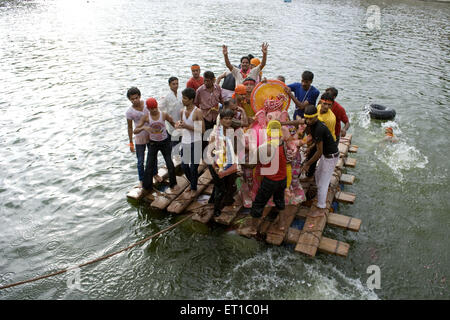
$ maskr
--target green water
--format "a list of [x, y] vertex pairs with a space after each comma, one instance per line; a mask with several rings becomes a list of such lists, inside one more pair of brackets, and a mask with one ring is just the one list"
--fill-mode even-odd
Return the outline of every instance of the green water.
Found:
[[[160, 212], [152, 212], [125, 197], [128, 190], [137, 183], [136, 159], [128, 150], [125, 112], [129, 105], [125, 95], [129, 87], [138, 86], [145, 97], [166, 95], [168, 77], [177, 75], [183, 87], [190, 75], [190, 65], [196, 63], [218, 75], [225, 70], [221, 45], [228, 44], [232, 62], [249, 53], [261, 57], [260, 46], [263, 41], [269, 43], [268, 62], [263, 74], [269, 78], [284, 75], [288, 83], [299, 81], [304, 69], [315, 72], [314, 84], [322, 93], [329, 85], [339, 88], [338, 100], [350, 116], [354, 144], [358, 145], [357, 166], [347, 172], [356, 176], [355, 184], [345, 189], [358, 195], [354, 205], [340, 205], [339, 213], [362, 219], [363, 223], [359, 233], [327, 228], [324, 235], [351, 244], [347, 259], [320, 253], [314, 260], [293, 252], [292, 248], [271, 246], [230, 233], [220, 226], [205, 226], [191, 221], [146, 244], [97, 264], [82, 268], [79, 273], [80, 287], [70, 286], [71, 273], [0, 291], [0, 299], [414, 299], [449, 299], [449, 195], [448, 126], [450, 121], [449, 100], [450, 47], [448, 38], [450, 9], [448, 3], [413, 1], [368, 1], [294, 0], [290, 3], [269, 0], [255, 1], [99, 1], [0, 1], [0, 206], [0, 284], [12, 283], [78, 264], [125, 247], [174, 223], [178, 219]], [[362, 108], [369, 103], [378, 103], [397, 109], [395, 121], [383, 122], [371, 120]], [[369, 289], [367, 267], [377, 264], [381, 271], [381, 289]], [[392, 126], [400, 142], [394, 145], [381, 144], [384, 126]], [[379, 28], [368, 28], [368, 8], [375, 4], [380, 10]]]

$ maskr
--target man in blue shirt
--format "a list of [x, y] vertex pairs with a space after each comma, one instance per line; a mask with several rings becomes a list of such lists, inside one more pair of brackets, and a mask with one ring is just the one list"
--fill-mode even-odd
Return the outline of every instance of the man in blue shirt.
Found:
[[306, 106], [311, 104], [315, 106], [318, 97], [320, 93], [318, 89], [311, 85], [314, 77], [313, 73], [309, 71], [303, 71], [301, 83], [297, 82], [288, 85], [286, 91], [294, 102], [296, 106], [296, 110], [295, 111], [292, 119], [296, 121], [297, 117], [304, 118], [304, 110]]

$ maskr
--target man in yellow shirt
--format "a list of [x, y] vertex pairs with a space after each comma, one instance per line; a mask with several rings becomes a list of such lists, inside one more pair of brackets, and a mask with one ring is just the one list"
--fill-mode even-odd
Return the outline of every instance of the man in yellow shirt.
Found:
[[334, 97], [329, 93], [325, 92], [326, 93], [322, 94], [321, 99], [317, 108], [319, 113], [318, 118], [318, 120], [322, 121], [327, 127], [330, 131], [333, 137], [334, 141], [336, 141], [335, 131], [336, 119], [335, 115], [334, 114], [331, 109], [334, 101]]

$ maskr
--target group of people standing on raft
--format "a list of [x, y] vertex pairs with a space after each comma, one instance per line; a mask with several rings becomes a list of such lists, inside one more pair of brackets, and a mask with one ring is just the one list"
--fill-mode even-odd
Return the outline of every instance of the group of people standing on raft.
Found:
[[[242, 132], [247, 131], [257, 119], [249, 99], [257, 83], [268, 81], [261, 75], [267, 60], [268, 43], [262, 43], [262, 61], [250, 55], [241, 57], [239, 68], [229, 62], [227, 46], [222, 45], [224, 60], [228, 70], [216, 78], [213, 72], [207, 71], [201, 76], [200, 66], [196, 64], [191, 66], [192, 76], [180, 94], [178, 77], [170, 77], [168, 94], [158, 102], [155, 98], [151, 97], [143, 101], [139, 88], [133, 87], [126, 92], [131, 105], [126, 112], [130, 152], [136, 152], [139, 181], [142, 197], [153, 191], [153, 179], [159, 182], [163, 180], [158, 176], [157, 159], [158, 150], [162, 153], [169, 173], [169, 186], [168, 193], [179, 193], [172, 157], [181, 155], [181, 167], [190, 184], [186, 191], [191, 197], [197, 193], [198, 167], [204, 155], [213, 155], [214, 160], [207, 165], [213, 179], [214, 189], [209, 202], [214, 204], [214, 215], [218, 216], [225, 205], [231, 205], [234, 201], [237, 174], [243, 167], [248, 166], [248, 154], [252, 146], [226, 133], [231, 129]], [[301, 143], [305, 148], [297, 148], [298, 156], [303, 151], [300, 171], [304, 174], [303, 181], [315, 180], [317, 187], [317, 203], [314, 203], [311, 215], [320, 216], [326, 213], [326, 196], [333, 172], [339, 158], [338, 142], [341, 136], [345, 136], [350, 124], [344, 108], [335, 101], [339, 91], [333, 87], [326, 89], [317, 103], [320, 93], [312, 84], [314, 76], [311, 71], [303, 71], [302, 80], [285, 86], [285, 92], [296, 105], [291, 120], [272, 119], [267, 125], [266, 154], [271, 163], [261, 164], [259, 157], [257, 159], [259, 167], [268, 167], [274, 162], [278, 163], [274, 170], [259, 170], [261, 178], [258, 190], [252, 202], [250, 214], [252, 218], [247, 226], [247, 235], [255, 235], [264, 208], [272, 197], [274, 207], [267, 219], [275, 220], [280, 210], [285, 209], [285, 191], [287, 184], [287, 170], [288, 159], [286, 151], [286, 140], [281, 131], [282, 126], [299, 128]], [[239, 155], [235, 146], [240, 143], [244, 146], [245, 154]], [[284, 76], [277, 76], [278, 81], [286, 82]], [[145, 149], [148, 151], [144, 169]], [[209, 133], [209, 139], [202, 137]], [[341, 121], [345, 125], [341, 129]]]

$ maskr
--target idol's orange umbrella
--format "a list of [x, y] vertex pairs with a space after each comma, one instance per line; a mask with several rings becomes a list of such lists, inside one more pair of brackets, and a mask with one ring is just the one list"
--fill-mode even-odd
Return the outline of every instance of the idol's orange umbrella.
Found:
[[[260, 83], [253, 89], [250, 100], [252, 109], [254, 110], [255, 114], [260, 110], [264, 108], [265, 104], [269, 109], [265, 111], [270, 113], [270, 103], [278, 104], [282, 102], [282, 111], [287, 110], [290, 104], [290, 96], [285, 92], [286, 84], [278, 80], [273, 80], [272, 79]], [[271, 100], [267, 104], [266, 100]]]

